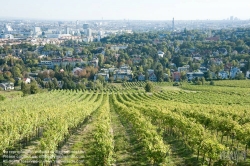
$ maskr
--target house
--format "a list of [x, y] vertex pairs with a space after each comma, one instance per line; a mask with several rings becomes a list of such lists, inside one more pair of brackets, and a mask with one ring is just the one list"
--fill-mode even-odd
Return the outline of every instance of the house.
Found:
[[182, 67], [178, 67], [178, 72], [184, 72], [182, 71], [187, 72], [189, 71], [189, 65], [185, 65]]
[[242, 71], [239, 71], [241, 70], [236, 67], [232, 67], [234, 68], [231, 68], [230, 73], [230, 78], [235, 78], [238, 73], [242, 73]]
[[199, 70], [204, 73], [205, 72], [207, 72], [209, 70], [205, 67], [200, 67]]
[[7, 90], [14, 90], [14, 83], [9, 82], [7, 83], [0, 83], [0, 88], [1, 88], [6, 91]]
[[151, 73], [150, 75], [149, 73], [149, 78], [148, 79], [153, 82], [156, 82], [157, 81], [157, 77], [156, 77], [155, 73]]
[[202, 57], [196, 56], [194, 58], [193, 56], [193, 61], [196, 62], [200, 62], [202, 59]]
[[216, 42], [220, 40], [220, 38], [218, 37], [208, 37], [210, 38], [206, 38], [205, 41], [208, 42]]
[[225, 55], [229, 54], [228, 53], [226, 49], [225, 48], [221, 48], [218, 50], [220, 54]]
[[110, 47], [111, 50], [116, 51], [120, 50], [121, 49], [125, 49], [129, 46], [125, 45], [121, 45], [117, 46], [118, 45], [114, 45]]
[[132, 58], [133, 65], [134, 64], [138, 64], [143, 60], [139, 57], [136, 57]]
[[176, 65], [175, 63], [170, 63], [169, 67], [170, 65], [170, 67], [174, 67], [175, 69]]
[[181, 78], [181, 76], [180, 72], [174, 72], [172, 73], [173, 77], [173, 81], [175, 81], [179, 82]]
[[107, 73], [98, 73], [94, 75], [94, 80], [97, 80], [98, 76], [100, 76], [104, 77], [104, 80], [107, 81], [108, 81], [109, 77], [109, 74]]
[[200, 78], [204, 77], [204, 73], [202, 72], [189, 72], [188, 74], [187, 72], [187, 76], [186, 74], [188, 81], [191, 81], [193, 79], [198, 78], [196, 77]]
[[77, 76], [81, 75], [79, 74], [84, 70], [78, 67], [76, 68], [74, 68], [72, 72], [73, 74], [73, 75]]
[[130, 81], [132, 81], [132, 77], [133, 75], [131, 70], [131, 72], [127, 71], [123, 71], [119, 70], [115, 72], [114, 77], [115, 80], [119, 79], [124, 80], [126, 78]]
[[149, 76], [151, 73], [154, 73], [154, 70], [153, 69], [148, 69], [147, 71]]
[[248, 62], [249, 61], [247, 61], [243, 59], [241, 59], [240, 62], [240, 66], [241, 68], [245, 67]]
[[163, 58], [164, 54], [164, 52], [160, 51], [156, 52], [158, 53], [158, 57], [159, 57]]
[[133, 74], [130, 67], [125, 65], [124, 65], [119, 68], [121, 69], [115, 70], [114, 71], [114, 78], [115, 80], [119, 79], [124, 80], [125, 78], [129, 80], [130, 81], [132, 81], [133, 75]]
[[247, 71], [246, 74], [246, 78], [250, 79], [250, 71]]
[[31, 83], [31, 79], [29, 78], [24, 78], [23, 81], [24, 83], [29, 84]]
[[42, 61], [37, 65], [40, 67], [45, 66], [50, 69], [53, 69], [54, 67], [54, 63], [53, 65], [52, 61]]
[[228, 74], [226, 71], [220, 71], [218, 74], [218, 76], [222, 79], [227, 79], [229, 75]]
[[89, 64], [95, 66], [93, 67], [98, 67], [99, 58], [98, 60], [98, 58], [93, 58], [90, 62], [89, 60]]
[[145, 81], [145, 74], [144, 76], [141, 72], [139, 76], [138, 74], [138, 81]]
[[68, 65], [69, 64], [73, 66], [75, 66], [77, 64], [83, 65], [81, 64], [85, 64], [88, 62], [85, 62], [80, 58], [64, 57], [66, 58], [53, 58], [52, 61], [53, 65], [64, 66]]

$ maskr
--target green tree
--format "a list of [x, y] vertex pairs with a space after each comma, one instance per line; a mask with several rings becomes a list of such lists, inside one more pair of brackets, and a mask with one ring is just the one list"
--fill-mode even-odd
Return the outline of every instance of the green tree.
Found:
[[146, 83], [145, 90], [147, 92], [152, 92], [154, 88], [154, 87], [153, 83], [149, 81], [149, 82]]
[[244, 74], [242, 73], [238, 73], [235, 77], [235, 79], [242, 80], [246, 79], [245, 78]]
[[104, 55], [102, 54], [98, 54], [98, 56], [97, 56], [99, 61], [99, 65], [101, 68], [104, 62]]
[[21, 91], [23, 92], [23, 96], [28, 95], [26, 94], [30, 94], [30, 86], [27, 84], [23, 82], [21, 84]]
[[36, 81], [32, 81], [30, 85], [30, 93], [33, 94], [37, 94], [39, 92], [39, 88]]

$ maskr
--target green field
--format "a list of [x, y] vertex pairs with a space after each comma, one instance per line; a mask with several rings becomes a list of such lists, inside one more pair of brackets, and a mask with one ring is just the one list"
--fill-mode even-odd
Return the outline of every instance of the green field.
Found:
[[114, 84], [103, 91], [83, 91], [57, 90], [24, 97], [12, 97], [12, 95], [3, 95], [7, 98], [0, 102], [0, 163], [4, 161], [4, 165], [35, 165], [34, 161], [44, 165], [120, 165], [124, 166], [133, 165], [164, 165], [168, 166], [205, 165], [239, 165], [246, 166], [250, 165], [250, 85], [248, 80], [242, 81], [215, 81], [215, 85], [193, 85], [186, 83], [174, 88], [171, 83], [154, 83], [154, 92], [146, 93], [144, 89], [146, 82], [139, 82], [119, 84]]

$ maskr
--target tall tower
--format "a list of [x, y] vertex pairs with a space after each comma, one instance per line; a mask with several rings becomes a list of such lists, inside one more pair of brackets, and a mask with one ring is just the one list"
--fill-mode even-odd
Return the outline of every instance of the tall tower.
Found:
[[65, 27], [65, 34], [70, 34], [70, 29], [67, 27]]
[[89, 27], [86, 31], [86, 36], [91, 37], [92, 37], [92, 31]]
[[175, 27], [174, 23], [174, 19], [173, 17], [172, 24], [172, 31], [174, 31]]

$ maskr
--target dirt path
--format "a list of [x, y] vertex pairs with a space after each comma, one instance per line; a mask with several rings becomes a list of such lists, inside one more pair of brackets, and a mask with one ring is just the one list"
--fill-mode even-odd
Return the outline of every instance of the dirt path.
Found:
[[114, 140], [114, 146], [115, 160], [116, 160], [114, 165], [120, 166], [137, 165], [138, 163], [135, 156], [136, 156], [135, 153], [136, 152], [135, 147], [136, 147], [134, 143], [133, 145], [134, 139], [133, 141], [132, 135], [133, 135], [131, 127], [126, 126], [123, 126], [121, 119], [117, 113], [115, 111], [113, 106], [111, 102], [110, 103], [110, 107], [111, 121], [111, 125], [113, 130]]
[[91, 145], [91, 141], [90, 141], [92, 137], [91, 135], [93, 128], [92, 121], [96, 111], [94, 111], [87, 119], [81, 127], [72, 135], [71, 135], [66, 143], [59, 151], [62, 155], [58, 156], [56, 163], [57, 163], [57, 166], [64, 165], [83, 165], [83, 162], [85, 162], [86, 154]]

